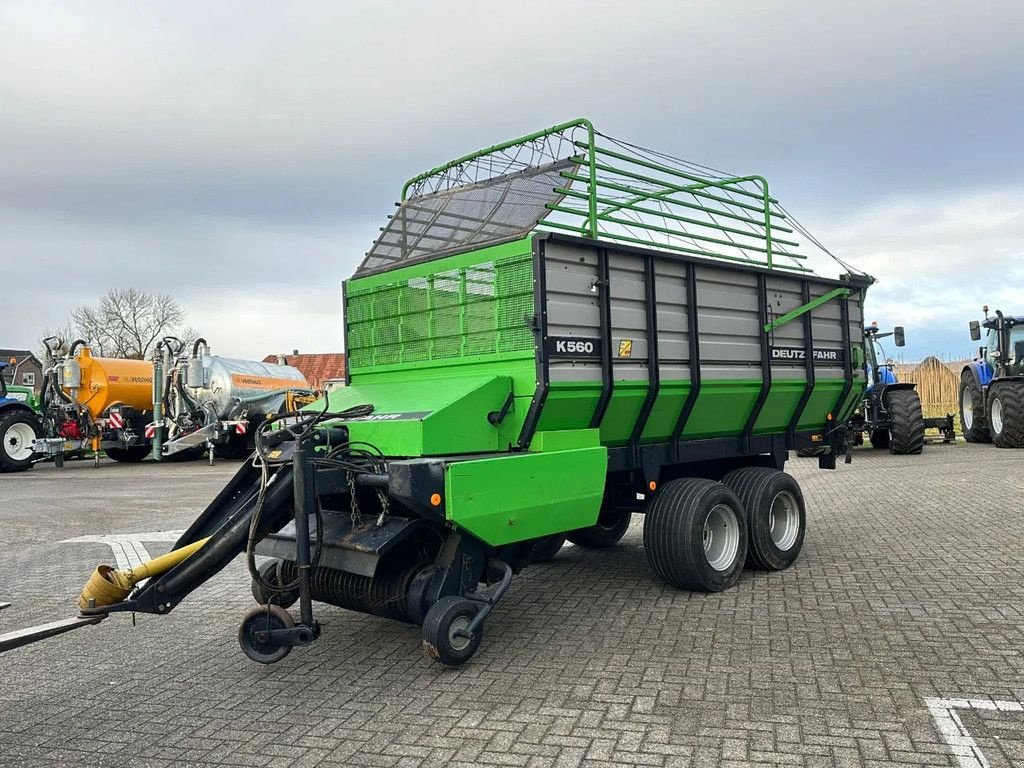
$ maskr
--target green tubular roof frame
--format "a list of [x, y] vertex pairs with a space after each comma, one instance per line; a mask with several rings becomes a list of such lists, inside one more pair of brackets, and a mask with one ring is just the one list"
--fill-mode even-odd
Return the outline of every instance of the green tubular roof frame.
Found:
[[521, 147], [536, 154], [550, 136], [555, 138], [561, 157], [574, 165], [558, 173], [566, 181], [550, 190], [552, 197], [544, 206], [551, 215], [541, 216], [535, 226], [542, 230], [562, 230], [594, 239], [606, 239], [704, 257], [801, 272], [812, 271], [801, 263], [808, 256], [795, 250], [800, 247], [786, 213], [770, 193], [767, 179], [759, 175], [728, 177], [700, 166], [614, 140], [596, 131], [590, 119], [578, 118], [465, 155], [409, 179], [402, 187], [400, 204], [472, 184], [473, 174], [486, 173], [504, 157], [503, 152]]

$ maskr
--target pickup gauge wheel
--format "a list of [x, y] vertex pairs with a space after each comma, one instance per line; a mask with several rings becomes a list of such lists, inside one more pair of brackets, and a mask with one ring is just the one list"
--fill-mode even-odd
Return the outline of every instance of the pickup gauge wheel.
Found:
[[289, 612], [280, 606], [272, 605], [263, 605], [250, 612], [243, 620], [239, 628], [238, 637], [242, 650], [249, 659], [264, 664], [271, 664], [281, 660], [291, 651], [292, 646], [273, 639], [259, 637], [260, 633], [294, 627], [294, 620]]
[[458, 666], [470, 659], [478, 649], [482, 638], [482, 626], [477, 627], [470, 638], [460, 634], [466, 630], [479, 610], [477, 604], [465, 598], [454, 596], [445, 596], [428, 609], [422, 628], [423, 645], [428, 655], [447, 666]]

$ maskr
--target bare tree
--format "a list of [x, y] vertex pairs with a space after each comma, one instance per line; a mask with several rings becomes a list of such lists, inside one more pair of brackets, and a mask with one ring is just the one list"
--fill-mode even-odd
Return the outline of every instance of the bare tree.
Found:
[[165, 293], [149, 293], [135, 288], [111, 289], [96, 305], [81, 305], [71, 312], [71, 325], [74, 335], [87, 341], [97, 356], [137, 359], [145, 359], [150, 356], [157, 342], [165, 336], [176, 336], [186, 343], [195, 338], [197, 332], [185, 326], [186, 314], [176, 299]]

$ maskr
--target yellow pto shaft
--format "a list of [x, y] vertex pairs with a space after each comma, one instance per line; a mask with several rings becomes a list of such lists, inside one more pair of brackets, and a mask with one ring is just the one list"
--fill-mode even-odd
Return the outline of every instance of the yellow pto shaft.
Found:
[[153, 559], [134, 568], [123, 570], [115, 569], [107, 565], [101, 565], [93, 573], [84, 588], [78, 600], [79, 607], [84, 610], [115, 604], [126, 599], [135, 585], [144, 579], [161, 575], [186, 559], [203, 546], [210, 538], [205, 538]]

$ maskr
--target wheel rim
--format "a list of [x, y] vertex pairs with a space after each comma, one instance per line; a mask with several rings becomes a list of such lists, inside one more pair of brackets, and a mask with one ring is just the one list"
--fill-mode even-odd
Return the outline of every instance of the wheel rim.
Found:
[[723, 504], [718, 504], [710, 511], [704, 525], [703, 534], [704, 549], [706, 558], [710, 566], [717, 571], [726, 571], [733, 565], [738, 551], [740, 538], [739, 526], [736, 514], [731, 508]]
[[965, 387], [963, 391], [961, 408], [963, 425], [965, 430], [970, 430], [973, 423], [973, 400], [970, 389]]
[[994, 433], [999, 434], [1003, 431], [1003, 424], [1001, 400], [997, 397], [992, 399], [991, 408], [991, 425]]
[[448, 638], [449, 646], [455, 651], [461, 651], [469, 646], [471, 639], [458, 634], [459, 631], [468, 629], [470, 622], [469, 617], [463, 616], [458, 616], [450, 623], [448, 631]]
[[769, 532], [776, 547], [781, 551], [787, 551], [793, 547], [799, 535], [800, 527], [799, 505], [794, 495], [788, 491], [780, 491], [773, 500], [769, 516]]
[[15, 423], [8, 428], [4, 437], [5, 451], [12, 460], [23, 461], [32, 457], [32, 445], [35, 438], [35, 433], [29, 425], [21, 423]]

